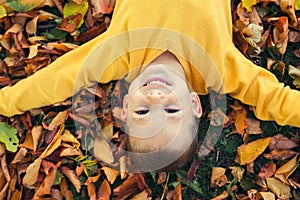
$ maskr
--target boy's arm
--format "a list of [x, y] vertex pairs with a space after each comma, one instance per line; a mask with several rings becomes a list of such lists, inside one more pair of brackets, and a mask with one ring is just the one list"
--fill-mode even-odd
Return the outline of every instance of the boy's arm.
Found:
[[285, 88], [283, 83], [279, 83], [276, 77], [270, 72], [254, 64], [242, 55], [235, 47], [231, 47], [226, 56], [225, 66], [226, 66], [224, 77], [224, 81], [225, 89], [231, 96], [240, 100], [244, 103], [253, 106], [254, 113], [259, 119], [266, 120], [275, 120], [280, 125], [288, 125], [300, 127], [300, 110], [299, 106], [300, 96], [300, 91], [290, 89], [287, 85]]
[[88, 54], [93, 48], [96, 45], [102, 42], [105, 33], [104, 33], [93, 40], [62, 56], [45, 68], [40, 70], [31, 76], [20, 81], [13, 86], [6, 87], [0, 90], [0, 115], [11, 116], [22, 113], [30, 109], [49, 105], [63, 101], [74, 94], [74, 83], [81, 66]]

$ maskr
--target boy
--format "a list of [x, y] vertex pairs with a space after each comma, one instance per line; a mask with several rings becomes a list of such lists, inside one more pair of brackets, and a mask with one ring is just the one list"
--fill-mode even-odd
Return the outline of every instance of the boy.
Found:
[[[193, 0], [168, 0], [158, 1], [124, 0], [116, 2], [114, 13], [109, 29], [103, 34], [60, 58], [46, 68], [12, 87], [6, 87], [0, 91], [0, 114], [10, 116], [21, 113], [29, 109], [59, 102], [71, 96], [82, 87], [89, 87], [98, 81], [102, 83], [120, 79], [128, 72], [127, 80], [131, 82], [149, 66], [157, 58], [165, 52], [171, 52], [176, 58], [184, 71], [185, 77], [195, 92], [199, 94], [207, 94], [209, 88], [221, 93], [228, 93], [233, 97], [240, 100], [244, 103], [252, 106], [257, 117], [263, 120], [274, 120], [281, 125], [287, 124], [300, 127], [300, 112], [296, 102], [300, 97], [300, 92], [293, 90], [280, 84], [272, 74], [248, 61], [234, 46], [232, 42], [232, 35], [230, 1], [226, 0], [197, 1]], [[129, 97], [125, 98], [123, 116], [131, 126], [129, 117], [131, 97], [129, 93]], [[195, 97], [191, 94], [190, 108], [195, 104]], [[165, 143], [147, 151], [155, 151], [160, 149]], [[180, 153], [185, 152], [186, 148], [181, 147]], [[134, 137], [128, 140], [135, 144]], [[189, 137], [189, 144], [193, 141], [193, 137]], [[197, 117], [201, 111], [196, 108]], [[132, 151], [140, 151], [142, 147]], [[142, 142], [140, 138], [136, 143]]]

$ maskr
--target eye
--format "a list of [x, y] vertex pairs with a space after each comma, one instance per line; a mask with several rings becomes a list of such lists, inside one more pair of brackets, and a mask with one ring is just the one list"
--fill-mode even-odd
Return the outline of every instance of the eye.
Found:
[[134, 112], [139, 115], [144, 115], [148, 113], [150, 111], [147, 109], [143, 110], [138, 110]]
[[175, 113], [179, 111], [179, 109], [166, 109], [164, 110], [168, 113]]

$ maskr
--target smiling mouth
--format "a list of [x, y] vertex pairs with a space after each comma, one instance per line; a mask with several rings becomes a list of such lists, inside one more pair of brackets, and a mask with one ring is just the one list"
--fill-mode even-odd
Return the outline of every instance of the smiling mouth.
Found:
[[152, 87], [150, 88], [156, 87], [154, 88], [164, 87], [171, 86], [171, 84], [164, 79], [160, 78], [152, 78], [148, 80], [143, 84], [143, 87]]

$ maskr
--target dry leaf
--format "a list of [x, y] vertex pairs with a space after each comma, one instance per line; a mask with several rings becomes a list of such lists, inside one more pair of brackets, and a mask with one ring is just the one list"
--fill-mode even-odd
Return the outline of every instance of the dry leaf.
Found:
[[270, 142], [270, 137], [267, 138], [259, 139], [250, 143], [239, 146], [237, 150], [237, 155], [235, 161], [241, 165], [245, 165], [245, 164], [253, 162], [261, 153], [263, 153], [269, 144]]
[[261, 134], [262, 132], [261, 128], [260, 127], [260, 122], [257, 120], [250, 118], [246, 118], [246, 122], [247, 126], [246, 131], [248, 134]]
[[78, 149], [80, 147], [80, 143], [75, 137], [69, 130], [64, 130], [63, 134], [61, 136], [61, 140], [64, 142], [73, 144], [72, 145], [72, 147]]
[[281, 11], [282, 11], [288, 14], [292, 21], [294, 26], [297, 26], [298, 21], [295, 13], [295, 0], [280, 0], [280, 7]]
[[286, 184], [275, 178], [267, 178], [267, 184], [269, 189], [280, 199], [288, 199], [292, 197], [290, 187]]
[[112, 184], [113, 184], [116, 179], [120, 174], [120, 171], [104, 166], [101, 168], [103, 170], [105, 175], [106, 175], [107, 178], [111, 185]]
[[284, 175], [286, 179], [295, 171], [298, 166], [298, 153], [296, 156], [283, 165], [278, 169], [277, 169], [275, 173], [278, 174], [282, 174]]
[[174, 191], [173, 200], [182, 200], [182, 189], [181, 180], [178, 178], [177, 180], [178, 184], [175, 188]]
[[228, 180], [225, 174], [226, 169], [221, 167], [213, 167], [212, 172], [210, 186], [213, 188], [218, 187], [216, 186], [220, 187], [224, 186], [227, 182], [228, 184]]
[[231, 172], [234, 178], [235, 177], [239, 183], [241, 180], [242, 180], [244, 171], [245, 171], [244, 169], [240, 167], [233, 166], [228, 168], [232, 169], [231, 170]]
[[167, 177], [167, 173], [165, 172], [162, 172], [158, 173], [157, 185], [158, 184], [159, 185], [165, 182]]
[[242, 135], [245, 133], [245, 129], [247, 128], [246, 119], [247, 112], [245, 108], [238, 103], [238, 101], [234, 101], [234, 105], [232, 106], [231, 104], [231, 106], [233, 109], [232, 113], [234, 120], [234, 124], [237, 132]]
[[74, 199], [73, 194], [71, 190], [69, 190], [67, 182], [65, 178], [63, 177], [62, 176], [60, 187], [62, 195], [66, 198], [65, 199], [69, 200], [73, 200]]
[[228, 196], [229, 198], [229, 194], [226, 190], [224, 191], [219, 195], [211, 199], [212, 200], [222, 200], [227, 199]]
[[149, 189], [145, 189], [147, 190], [144, 190], [140, 193], [131, 198], [131, 200], [149, 200], [153, 199], [151, 197], [151, 190]]
[[109, 144], [105, 139], [98, 137], [95, 138], [94, 147], [94, 154], [95, 158], [104, 162], [108, 164], [110, 164], [114, 162], [114, 159], [112, 151]]
[[275, 200], [276, 198], [275, 199], [275, 194], [274, 194], [271, 192], [259, 192], [263, 199], [264, 200]]
[[81, 187], [81, 183], [76, 175], [75, 171], [72, 170], [65, 166], [62, 166], [60, 169], [63, 174], [67, 177], [68, 177], [68, 178], [74, 186], [78, 194], [80, 191]]
[[271, 152], [267, 154], [263, 154], [264, 157], [271, 160], [273, 159], [276, 160], [285, 160], [297, 154], [297, 152], [296, 151], [288, 150], [280, 150], [282, 151], [276, 150], [275, 150], [271, 151]]
[[42, 183], [37, 190], [34, 196], [34, 199], [38, 197], [43, 197], [44, 195], [51, 194], [51, 188], [55, 180], [56, 176], [56, 168], [52, 168], [48, 174], [46, 176]]
[[278, 134], [276, 135], [272, 137], [271, 136], [271, 140], [269, 146], [270, 150], [285, 150], [294, 148], [298, 146], [298, 144], [294, 141], [289, 139], [281, 134]]
[[273, 32], [274, 42], [279, 52], [283, 55], [286, 51], [288, 40], [288, 18], [283, 16], [282, 17], [276, 18], [274, 19], [278, 19], [274, 21], [275, 25]]
[[109, 182], [105, 179], [104, 179], [97, 193], [98, 199], [99, 200], [106, 200], [110, 199], [111, 193], [111, 188]]
[[64, 123], [68, 115], [68, 110], [64, 110], [66, 111], [62, 111], [60, 112], [56, 115], [48, 126], [48, 130], [55, 130], [53, 129]]
[[276, 164], [272, 162], [270, 162], [268, 163], [263, 166], [262, 167], [258, 175], [261, 179], [264, 179], [272, 177], [276, 170]]
[[23, 184], [25, 187], [29, 187], [37, 183], [40, 167], [40, 166], [42, 162], [42, 158], [38, 157], [34, 162], [30, 164], [26, 170], [26, 173], [23, 179]]
[[288, 72], [290, 76], [294, 79], [293, 84], [298, 88], [300, 88], [300, 69], [292, 66], [290, 64], [288, 67]]

